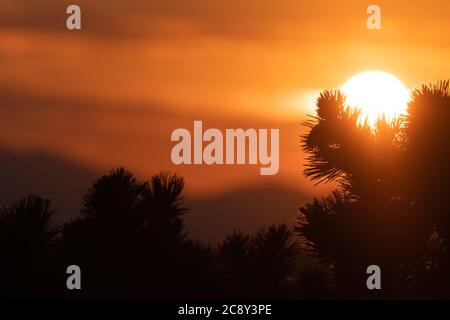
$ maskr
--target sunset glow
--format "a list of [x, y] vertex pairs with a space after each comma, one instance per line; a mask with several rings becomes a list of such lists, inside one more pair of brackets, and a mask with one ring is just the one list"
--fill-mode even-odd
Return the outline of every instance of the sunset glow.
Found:
[[384, 116], [388, 119], [393, 119], [406, 111], [409, 98], [409, 93], [407, 89], [400, 80], [391, 74], [379, 71], [369, 71], [355, 75], [346, 82], [342, 88], [347, 98], [347, 103], [352, 107], [361, 109], [361, 121], [367, 119], [372, 126], [379, 118]]

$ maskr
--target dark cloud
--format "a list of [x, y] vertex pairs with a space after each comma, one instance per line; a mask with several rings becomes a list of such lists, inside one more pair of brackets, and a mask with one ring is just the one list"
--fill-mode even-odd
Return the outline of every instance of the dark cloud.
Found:
[[[0, 131], [5, 135], [13, 137], [25, 134], [31, 139], [49, 135], [56, 135], [62, 138], [71, 137], [75, 139], [79, 136], [90, 136], [95, 139], [114, 141], [132, 139], [136, 142], [160, 138], [155, 118], [162, 123], [171, 123], [179, 121], [181, 115], [177, 115], [165, 110], [170, 109], [154, 102], [145, 105], [112, 103], [93, 99], [81, 99], [70, 97], [65, 97], [57, 94], [49, 95], [35, 93], [13, 87], [0, 86]], [[140, 128], [148, 128], [141, 131]]]
[[[106, 40], [124, 37], [130, 38], [141, 37], [162, 39], [167, 41], [173, 38], [190, 38], [207, 35], [237, 38], [272, 38], [285, 34], [293, 40], [304, 41], [304, 34], [320, 34], [332, 37], [337, 34], [342, 41], [348, 36], [360, 32], [367, 36], [365, 28], [365, 12], [369, 2], [365, 0], [342, 0], [338, 1], [320, 0], [310, 1], [274, 0], [230, 0], [226, 1], [200, 0], [90, 0], [67, 1], [47, 0], [34, 1], [26, 0], [2, 0], [0, 7], [0, 30], [8, 29], [47, 32], [68, 32], [65, 27], [66, 9], [69, 4], [77, 3], [82, 9], [82, 18], [83, 36]], [[406, 0], [380, 0], [376, 3], [382, 7], [383, 19], [395, 20], [397, 24], [390, 26], [403, 30], [412, 29], [420, 32], [425, 40], [429, 38], [428, 30], [430, 24], [448, 26], [447, 12], [450, 8], [450, 3], [446, 0], [436, 0], [412, 4]]]
[[[326, 1], [292, 1], [288, 0], [268, 1], [253, 0], [243, 1], [237, 0], [221, 1], [199, 0], [130, 0], [126, 1], [114, 0], [100, 0], [94, 1], [80, 0], [75, 2], [82, 8], [82, 25], [86, 35], [108, 37], [132, 37], [144, 36], [148, 37], [189, 36], [196, 34], [209, 34], [238, 37], [252, 37], [269, 36], [277, 31], [279, 23], [296, 23], [300, 31], [306, 21], [319, 19], [325, 21], [341, 19], [338, 15], [342, 8], [355, 8], [348, 6], [348, 0], [333, 4]], [[0, 9], [0, 28], [6, 29], [10, 28], [54, 32], [68, 32], [65, 28], [66, 7], [73, 2], [49, 0], [34, 1], [24, 0], [3, 0]], [[360, 5], [360, 11], [365, 8]]]

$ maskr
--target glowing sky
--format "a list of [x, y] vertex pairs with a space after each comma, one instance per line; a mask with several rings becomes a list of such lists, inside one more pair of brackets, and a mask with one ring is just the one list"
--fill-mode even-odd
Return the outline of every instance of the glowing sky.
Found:
[[[311, 185], [301, 175], [303, 155], [299, 148], [300, 122], [314, 110], [314, 95], [318, 90], [337, 87], [353, 75], [364, 70], [382, 70], [393, 74], [409, 87], [450, 76], [449, 1], [376, 1], [382, 10], [382, 31], [366, 30], [366, 15], [367, 1], [287, 1], [236, 0], [224, 1], [201, 0], [127, 1], [76, 1], [82, 10], [82, 32], [70, 32], [65, 29], [65, 1], [50, 1], [2, 0], [0, 8], [0, 144], [3, 148], [44, 151], [101, 170], [122, 164], [146, 176], [162, 169], [174, 169], [186, 176], [190, 192], [204, 192], [271, 178], [311, 192]], [[280, 175], [262, 179], [255, 168], [175, 168], [170, 161], [170, 131], [180, 127], [191, 127], [194, 119], [203, 120], [208, 127], [227, 128], [243, 127], [281, 128]]]

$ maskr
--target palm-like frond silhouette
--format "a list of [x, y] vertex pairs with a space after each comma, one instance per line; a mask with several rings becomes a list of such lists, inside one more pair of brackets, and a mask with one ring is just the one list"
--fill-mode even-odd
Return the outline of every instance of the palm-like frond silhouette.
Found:
[[450, 92], [449, 81], [441, 81], [436, 84], [425, 85], [413, 91], [412, 96], [413, 98], [408, 107], [408, 114], [406, 118], [406, 125], [405, 134], [407, 145], [407, 151], [405, 155], [405, 164], [408, 171], [415, 174], [404, 178], [408, 186], [407, 190], [414, 193], [415, 197], [428, 201], [432, 199], [444, 204], [448, 198], [449, 194], [446, 181], [450, 178], [450, 170], [448, 166], [448, 158], [450, 147], [449, 125], [450, 113]]
[[44, 199], [34, 195], [31, 195], [18, 201], [11, 206], [2, 208], [0, 215], [0, 220], [1, 236], [6, 236], [10, 235], [18, 240], [26, 240], [28, 245], [33, 245], [41, 251], [47, 251], [53, 249], [57, 240], [59, 229], [58, 225], [53, 221], [55, 213], [53, 206], [49, 199]]
[[101, 219], [104, 217], [109, 220], [114, 218], [123, 219], [127, 219], [130, 213], [136, 213], [142, 199], [142, 193], [145, 187], [144, 183], [138, 183], [134, 176], [123, 168], [118, 168], [110, 171], [110, 173], [96, 181], [93, 185], [87, 192], [83, 199], [83, 208], [80, 212], [86, 216]]
[[394, 187], [390, 178], [392, 173], [398, 168], [398, 160], [401, 149], [400, 143], [402, 122], [401, 118], [389, 120], [385, 117], [379, 119], [373, 129], [367, 121], [360, 123], [361, 112], [357, 109], [352, 109], [346, 104], [344, 95], [339, 91], [323, 91], [317, 101], [317, 116], [313, 116], [303, 124], [309, 129], [301, 138], [302, 146], [307, 153], [307, 163], [304, 172], [306, 176], [318, 183], [336, 181], [347, 191], [356, 196], [364, 197], [383, 187], [383, 191], [392, 191]]
[[144, 226], [150, 234], [154, 234], [160, 239], [164, 238], [168, 241], [174, 241], [178, 243], [182, 242], [186, 236], [184, 229], [184, 225], [182, 217], [189, 209], [183, 202], [184, 200], [181, 194], [184, 188], [184, 179], [175, 174], [171, 174], [167, 172], [163, 172], [151, 178], [151, 182], [147, 184], [143, 192], [143, 200], [141, 208], [144, 220]]
[[[185, 242], [186, 234], [181, 216], [187, 211], [182, 195], [184, 180], [179, 176], [165, 172], [155, 175], [148, 181], [141, 182], [130, 172], [122, 168], [117, 168], [95, 182], [83, 199], [82, 216], [65, 225], [63, 233], [63, 240], [65, 247], [65, 260], [70, 261], [74, 260], [89, 271], [85, 276], [97, 285], [87, 289], [95, 295], [109, 295], [122, 297], [132, 285], [134, 294], [153, 296], [157, 291], [162, 296], [176, 294], [170, 290], [177, 281], [182, 284], [184, 272], [177, 272], [177, 268], [188, 265], [183, 263], [184, 251], [202, 252], [198, 246], [188, 246]], [[152, 286], [151, 290], [146, 288]]]
[[274, 286], [287, 279], [292, 274], [293, 262], [298, 254], [298, 247], [288, 226], [284, 224], [273, 225], [263, 228], [257, 232], [254, 238], [254, 255], [258, 265], [264, 265], [264, 267], [259, 267], [256, 272], [260, 273], [260, 277], [266, 279], [265, 283], [272, 283]]
[[55, 213], [50, 200], [31, 195], [7, 207], [3, 207], [0, 211], [0, 254], [2, 258], [0, 270], [1, 295], [33, 296], [39, 294], [44, 296], [47, 290], [54, 290], [53, 259], [58, 243], [59, 226], [53, 220]]
[[252, 240], [249, 235], [245, 235], [241, 232], [235, 231], [233, 233], [227, 236], [223, 242], [219, 245], [218, 249], [221, 261], [223, 265], [225, 276], [232, 281], [237, 283], [242, 282], [246, 282], [253, 271], [253, 267], [250, 256], [252, 248]]
[[347, 285], [351, 283], [363, 283], [363, 279], [351, 279], [351, 275], [359, 273], [358, 268], [369, 263], [371, 259], [383, 266], [384, 277], [388, 273], [388, 286], [398, 286], [400, 281], [417, 277], [424, 264], [437, 259], [424, 258], [431, 247], [426, 245], [437, 231], [441, 239], [449, 239], [450, 226], [445, 203], [448, 196], [448, 189], [445, 185], [450, 177], [448, 167], [450, 105], [449, 82], [443, 81], [433, 85], [425, 85], [413, 91], [407, 115], [389, 121], [383, 116], [372, 129], [365, 123], [358, 122], [358, 112], [347, 109], [344, 97], [337, 91], [323, 92], [317, 102], [317, 116], [306, 123], [308, 130], [302, 137], [302, 147], [308, 154], [305, 176], [320, 182], [337, 181], [341, 188], [329, 198], [310, 202], [300, 209], [296, 231], [301, 237], [304, 248], [314, 253], [333, 270], [336, 280]]
[[272, 297], [277, 296], [278, 292], [293, 273], [293, 263], [298, 254], [298, 248], [291, 232], [287, 226], [283, 225], [273, 225], [261, 229], [252, 237], [236, 231], [226, 237], [222, 244], [219, 245], [219, 254], [224, 270], [224, 274], [228, 287], [233, 292], [240, 292], [240, 294], [245, 296]]

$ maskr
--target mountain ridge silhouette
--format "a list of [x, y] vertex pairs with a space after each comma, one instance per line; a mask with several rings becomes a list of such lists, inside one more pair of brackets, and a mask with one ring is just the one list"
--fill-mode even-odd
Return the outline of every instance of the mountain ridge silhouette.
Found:
[[260, 227], [273, 223], [285, 223], [290, 226], [294, 225], [297, 212], [299, 207], [308, 201], [309, 196], [301, 193], [293, 189], [281, 184], [265, 184], [267, 185], [249, 186], [243, 187], [216, 195], [212, 197], [187, 197], [187, 203], [191, 206], [191, 211], [186, 215], [185, 219], [187, 227], [193, 236], [197, 235], [201, 235], [201, 239], [206, 241], [211, 244], [215, 244], [219, 241], [223, 240], [225, 236], [235, 230], [239, 230], [245, 233], [255, 233]]
[[[274, 222], [293, 225], [297, 209], [308, 200], [309, 196], [281, 184], [267, 184], [245, 186], [238, 189], [219, 193], [213, 196], [202, 196], [186, 195], [191, 210], [186, 214], [185, 219], [189, 233], [193, 237], [211, 244], [214, 244], [236, 229], [249, 233], [253, 233], [261, 227]], [[54, 155], [42, 152], [17, 152], [0, 147], [0, 178], [2, 182], [0, 189], [0, 206], [8, 205], [29, 194], [35, 194], [52, 199], [57, 210], [56, 219], [61, 222], [65, 222], [77, 216], [79, 211], [82, 197], [92, 183], [101, 176], [101, 173], [89, 168]]]

